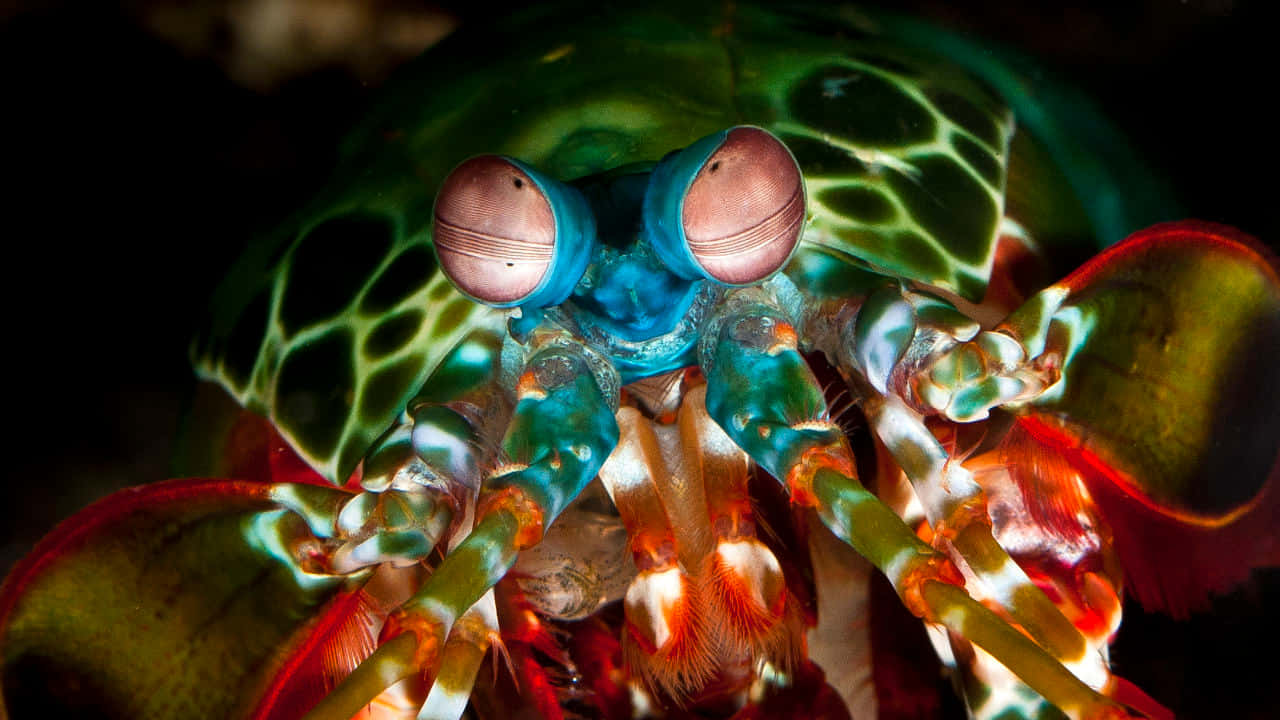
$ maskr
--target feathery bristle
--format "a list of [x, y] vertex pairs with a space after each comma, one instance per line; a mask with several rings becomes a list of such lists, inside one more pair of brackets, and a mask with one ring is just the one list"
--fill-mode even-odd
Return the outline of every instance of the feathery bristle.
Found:
[[721, 641], [731, 647], [752, 651], [754, 655], [768, 657], [788, 655], [787, 646], [792, 644], [789, 629], [783, 621], [787, 608], [786, 584], [780, 565], [771, 551], [755, 537], [721, 541], [707, 559], [707, 565], [699, 577], [704, 586], [708, 604], [718, 621], [713, 625], [720, 630]]
[[622, 641], [622, 649], [625, 665], [652, 691], [660, 691], [678, 703], [703, 686], [713, 675], [715, 663], [705, 621], [706, 617], [705, 602], [697, 588], [679, 568], [675, 566], [662, 570], [643, 573], [634, 580], [624, 602], [626, 617]]

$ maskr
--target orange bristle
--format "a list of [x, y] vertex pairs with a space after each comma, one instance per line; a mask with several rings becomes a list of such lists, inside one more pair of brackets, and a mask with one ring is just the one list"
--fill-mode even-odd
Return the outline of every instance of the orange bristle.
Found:
[[644, 572], [633, 581], [624, 601], [626, 620], [622, 640], [622, 648], [625, 665], [652, 691], [660, 691], [678, 703], [703, 686], [713, 675], [715, 662], [705, 622], [706, 618], [705, 603], [697, 588], [678, 567], [672, 566], [665, 569]]
[[1068, 432], [1034, 417], [1022, 417], [1017, 424], [1046, 457], [1060, 458], [1057, 464], [1077, 474], [1113, 535], [1115, 548], [1123, 566], [1126, 586], [1147, 610], [1163, 610], [1175, 618], [1185, 618], [1193, 611], [1209, 609], [1211, 595], [1228, 591], [1233, 585], [1247, 579], [1252, 569], [1280, 562], [1280, 545], [1271, 540], [1273, 528], [1280, 522], [1280, 462], [1274, 466], [1269, 479], [1242, 514], [1226, 523], [1198, 523], [1194, 518], [1182, 517], [1142, 494], [1122, 471], [1112, 467]]
[[1025, 506], [1039, 525], [1050, 528], [1065, 538], [1075, 539], [1083, 536], [1087, 531], [1079, 519], [1082, 514], [1089, 512], [1092, 502], [1089, 498], [1076, 470], [1062, 454], [1049, 452], [1029, 434], [1021, 424], [1014, 424], [1002, 442], [1000, 452], [1011, 477], [1020, 489]]
[[292, 641], [294, 648], [284, 659], [250, 716], [255, 720], [274, 720], [287, 717], [296, 717], [330, 691], [376, 648], [376, 631], [383, 618], [372, 600], [362, 591], [341, 594], [334, 598], [320, 615], [296, 634]]
[[699, 577], [704, 587], [709, 607], [718, 621], [714, 624], [719, 630], [722, 641], [729, 646], [771, 658], [788, 656], [793, 643], [788, 624], [783, 622], [788, 607], [786, 584], [780, 565], [770, 550], [755, 537], [721, 541], [707, 559], [707, 565]]

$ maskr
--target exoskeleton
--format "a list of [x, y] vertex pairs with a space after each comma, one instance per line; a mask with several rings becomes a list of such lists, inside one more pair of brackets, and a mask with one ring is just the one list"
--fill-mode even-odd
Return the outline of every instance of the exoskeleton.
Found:
[[[1280, 285], [1274, 260], [1254, 240], [1226, 227], [1187, 221], [1137, 231], [1054, 283], [1062, 247], [1111, 244], [1134, 230], [1108, 159], [1058, 145], [1051, 92], [1035, 107], [961, 39], [862, 13], [694, 3], [692, 7], [581, 11], [570, 24], [539, 10], [485, 32], [450, 40], [428, 53], [350, 142], [336, 180], [296, 219], [260, 242], [220, 293], [209, 329], [194, 346], [195, 366], [246, 410], [210, 433], [226, 452], [207, 480], [174, 480], [113, 495], [59, 527], [10, 577], [0, 598], [6, 703], [89, 705], [112, 717], [352, 718], [503, 716], [517, 702], [543, 717], [678, 715], [862, 717], [880, 704], [869, 637], [870, 568], [882, 573], [908, 613], [924, 622], [974, 717], [1136, 717], [1164, 710], [1109, 670], [1108, 652], [1126, 589], [1148, 605], [1184, 613], [1274, 558], [1275, 527], [1280, 331]], [[488, 652], [504, 658], [516, 685], [477, 680]]]

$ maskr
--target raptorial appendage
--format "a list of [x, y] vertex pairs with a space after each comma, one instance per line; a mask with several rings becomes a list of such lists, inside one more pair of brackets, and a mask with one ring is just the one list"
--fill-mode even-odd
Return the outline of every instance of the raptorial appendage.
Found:
[[[1082, 615], [1105, 615], [1108, 628], [1119, 623], [1119, 576], [1091, 575], [1094, 608], [1079, 593], [1078, 578], [1064, 575], [1063, 566], [1043, 567], [1034, 580], [1024, 568], [1030, 557], [1015, 559], [993, 534], [992, 513], [987, 490], [977, 481], [968, 458], [954, 456], [939, 436], [952, 432], [947, 426], [926, 421], [931, 417], [958, 422], [985, 421], [993, 407], [1014, 407], [1034, 400], [1060, 379], [1060, 367], [1051, 359], [1031, 355], [1011, 333], [985, 330], [942, 300], [887, 285], [846, 308], [833, 346], [826, 347], [851, 385], [876, 436], [910, 484], [926, 518], [931, 545], [948, 554], [965, 574], [970, 594], [989, 603], [1004, 618], [1016, 624], [1052, 656], [1094, 690], [1112, 692], [1114, 681], [1109, 673], [1106, 648], [1111, 634], [1096, 632], [1096, 624], [1080, 619]], [[977, 672], [985, 653], [964, 652], [969, 659], [963, 672]], [[1084, 601], [1085, 608], [1070, 608], [1075, 623], [1063, 612], [1069, 598]], [[1074, 568], [1078, 560], [1060, 549], [1051, 553]], [[1053, 545], [1052, 538], [1040, 540], [1037, 551]], [[989, 483], [994, 491], [1007, 495], [1002, 484]], [[1052, 529], [1034, 529], [1037, 537], [1052, 533]], [[1006, 671], [988, 668], [987, 677]], [[1065, 583], [1065, 595], [1052, 586]], [[1085, 636], [1078, 624], [1094, 631]], [[1054, 589], [1052, 601], [1043, 588]], [[1093, 528], [1092, 538], [1103, 529]]]
[[[1008, 284], [990, 306], [965, 310], [907, 280], [880, 275], [816, 231], [806, 242], [806, 180], [790, 148], [761, 127], [738, 126], [712, 133], [650, 165], [629, 165], [565, 182], [512, 157], [483, 156], [464, 162], [444, 182], [432, 225], [442, 274], [434, 295], [490, 311], [465, 333], [448, 323], [428, 376], [385, 375], [360, 387], [386, 416], [336, 419], [326, 431], [348, 439], [303, 463], [263, 421], [258, 457], [233, 465], [249, 479], [168, 482], [111, 497], [51, 534], [0, 591], [6, 683], [99, 671], [110, 706], [127, 716], [185, 716], [155, 699], [172, 695], [218, 714], [259, 720], [454, 719], [505, 692], [550, 717], [581, 704], [609, 717], [634, 717], [660, 706], [756, 718], [781, 702], [787, 711], [840, 718], [857, 693], [837, 678], [829, 685], [809, 650], [853, 630], [815, 612], [856, 615], [871, 593], [843, 583], [856, 573], [810, 555], [850, 547], [884, 575], [904, 607], [927, 625], [940, 656], [953, 665], [973, 717], [999, 717], [1010, 711], [1093, 720], [1161, 714], [1162, 708], [1109, 672], [1108, 644], [1120, 621], [1123, 576], [1141, 601], [1181, 613], [1280, 555], [1269, 539], [1280, 516], [1280, 464], [1274, 442], [1252, 442], [1229, 428], [1280, 429], [1280, 407], [1255, 400], [1280, 393], [1280, 277], [1268, 255], [1235, 231], [1190, 222], [1141, 232], [1005, 315], [1020, 289]], [[819, 373], [842, 378], [866, 427], [836, 423]], [[120, 627], [148, 629], [136, 657], [119, 658]], [[80, 637], [61, 628], [69, 605], [94, 621]], [[484, 656], [501, 658], [514, 679], [485, 682]], [[190, 677], [165, 671], [164, 662], [191, 653]], [[1228, 309], [1209, 320], [1201, 309], [1220, 295]], [[83, 585], [107, 600], [100, 608], [78, 600]], [[832, 657], [874, 662], [876, 648]]]
[[[628, 550], [639, 572], [624, 595], [621, 636], [626, 665], [652, 697], [680, 703], [711, 682], [751, 684], [764, 667], [791, 668], [803, 655], [802, 627], [779, 560], [758, 536], [746, 480], [751, 461], [778, 479], [798, 506], [812, 508], [824, 525], [885, 573], [908, 610], [938, 629], [980, 718], [1014, 705], [1081, 718], [1137, 716], [1127, 702], [1159, 713], [1159, 707], [1109, 672], [1106, 646], [1120, 618], [1120, 579], [1105, 520], [1063, 464], [1040, 453], [1022, 421], [987, 420], [992, 408], [1037, 409], [1064, 377], [1060, 344], [1024, 346], [1027, 322], [984, 331], [941, 300], [886, 286], [850, 303], [836, 332], [817, 333], [812, 348], [828, 352], [844, 375], [877, 440], [919, 504], [925, 523], [917, 528], [861, 485], [845, 431], [830, 420], [826, 396], [800, 351], [805, 323], [832, 325], [829, 318], [791, 317], [769, 287], [739, 289], [726, 294], [708, 318], [697, 348], [702, 375], [672, 374], [665, 400], [626, 398], [617, 413], [619, 444], [598, 472], [628, 532]], [[319, 708], [315, 717], [337, 717], [344, 688], [365, 685], [364, 696], [376, 690], [379, 674], [439, 667], [443, 635], [456, 615], [498, 579], [511, 560], [508, 548], [526, 547], [584, 486], [586, 475], [559, 486], [548, 470], [533, 480], [506, 480], [538, 466], [514, 452], [508, 464], [488, 479], [476, 529], [398, 613], [409, 640], [392, 639]], [[558, 447], [573, 451], [565, 438], [609, 415], [597, 400], [595, 415], [569, 413], [553, 399], [558, 381], [578, 388], [574, 404], [600, 390], [588, 366], [563, 347], [516, 384], [520, 401], [506, 439], [507, 450], [535, 415], [530, 402], [551, 403], [548, 417], [577, 419], [559, 424]], [[983, 422], [996, 436], [969, 452], [956, 447], [959, 421]], [[1050, 289], [1055, 306], [1043, 318], [1065, 306], [1061, 291]], [[992, 687], [1003, 688], [1000, 702], [982, 702]], [[466, 547], [482, 536], [488, 555]], [[523, 457], [551, 457], [531, 444]], [[474, 589], [470, 596], [444, 589], [462, 584]]]
[[351, 717], [394, 681], [422, 672], [437, 674], [448, 647], [445, 642], [455, 624], [513, 565], [516, 553], [537, 543], [545, 530], [594, 476], [615, 445], [618, 433], [613, 413], [592, 371], [579, 352], [553, 344], [534, 352], [516, 385], [516, 404], [501, 447], [507, 460], [488, 473], [477, 503], [475, 527], [441, 562], [412, 597], [391, 615], [394, 636], [367, 659], [306, 717], [314, 719]]
[[[1011, 629], [1005, 620], [968, 596], [961, 572], [948, 556], [921, 542], [896, 514], [859, 484], [844, 433], [828, 420], [820, 387], [798, 351], [795, 331], [777, 309], [762, 303], [744, 304], [721, 320], [719, 333], [705, 337], [704, 366], [708, 380], [708, 409], [730, 436], [775, 477], [785, 480], [795, 501], [813, 505], [825, 524], [886, 574], [910, 610], [930, 622], [941, 623], [987, 650], [1052, 703], [1073, 717], [1094, 717], [1108, 712], [1122, 717], [1127, 711], [1090, 688], [1060, 663], [1092, 665], [1083, 638], [991, 539], [990, 524], [980, 489], [958, 462], [953, 465], [918, 417], [895, 398], [873, 395], [852, 378], [873, 426], [907, 469], [908, 475], [925, 478], [916, 493], [934, 497], [932, 526], [948, 534], [943, 550], [956, 549], [958, 561], [1002, 583], [1000, 602], [1040, 645]], [[894, 402], [899, 406], [898, 413], [881, 409]]]
[[956, 422], [972, 422], [986, 419], [991, 409], [1033, 400], [1058, 380], [1060, 369], [1031, 358], [1019, 340], [1003, 332], [986, 330], [944, 300], [893, 286], [880, 288], [858, 303], [850, 319], [841, 329], [839, 359], [846, 371], [857, 371], [877, 394], [897, 396], [920, 414], [937, 415]]
[[506, 392], [494, 392], [500, 381], [497, 345], [489, 334], [479, 331], [450, 352], [397, 424], [374, 443], [357, 472], [359, 493], [313, 484], [281, 484], [272, 490], [272, 498], [306, 518], [316, 536], [325, 541], [327, 552], [321, 563], [327, 572], [345, 574], [386, 562], [400, 568], [416, 565], [469, 519], [480, 486], [481, 468], [492, 462], [492, 426], [504, 421], [510, 412]]

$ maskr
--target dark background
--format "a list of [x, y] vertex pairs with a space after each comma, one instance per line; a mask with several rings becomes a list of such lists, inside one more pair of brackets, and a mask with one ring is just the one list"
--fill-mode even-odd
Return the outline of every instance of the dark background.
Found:
[[[463, 4], [349, 0], [291, 4], [315, 16], [296, 18], [271, 49], [251, 52], [252, 2], [153, 2], [118, 3], [0, 2], [0, 166], [3, 170], [3, 306], [5, 514], [0, 529], [0, 572], [13, 563], [53, 524], [111, 489], [168, 477], [169, 458], [192, 382], [185, 350], [213, 287], [250, 235], [305, 200], [325, 177], [344, 129], [357, 117], [389, 70], [457, 21], [474, 22], [503, 9], [500, 3], [464, 10]], [[1261, 17], [1261, 5], [1225, 0], [1096, 2], [1049, 9], [993, 0], [973, 3], [915, 2], [896, 4], [954, 28], [1026, 51], [1100, 101], [1158, 173], [1171, 180], [1190, 216], [1233, 224], [1276, 246], [1275, 115], [1265, 107], [1275, 88], [1274, 33]], [[1263, 615], [1279, 608], [1280, 582], [1274, 570], [1217, 603], [1212, 613], [1180, 624], [1130, 608], [1114, 655], [1119, 672], [1188, 717], [1270, 717], [1273, 659], [1249, 658], [1274, 646], [1278, 622]], [[334, 24], [359, 25], [356, 32], [334, 32]]]

